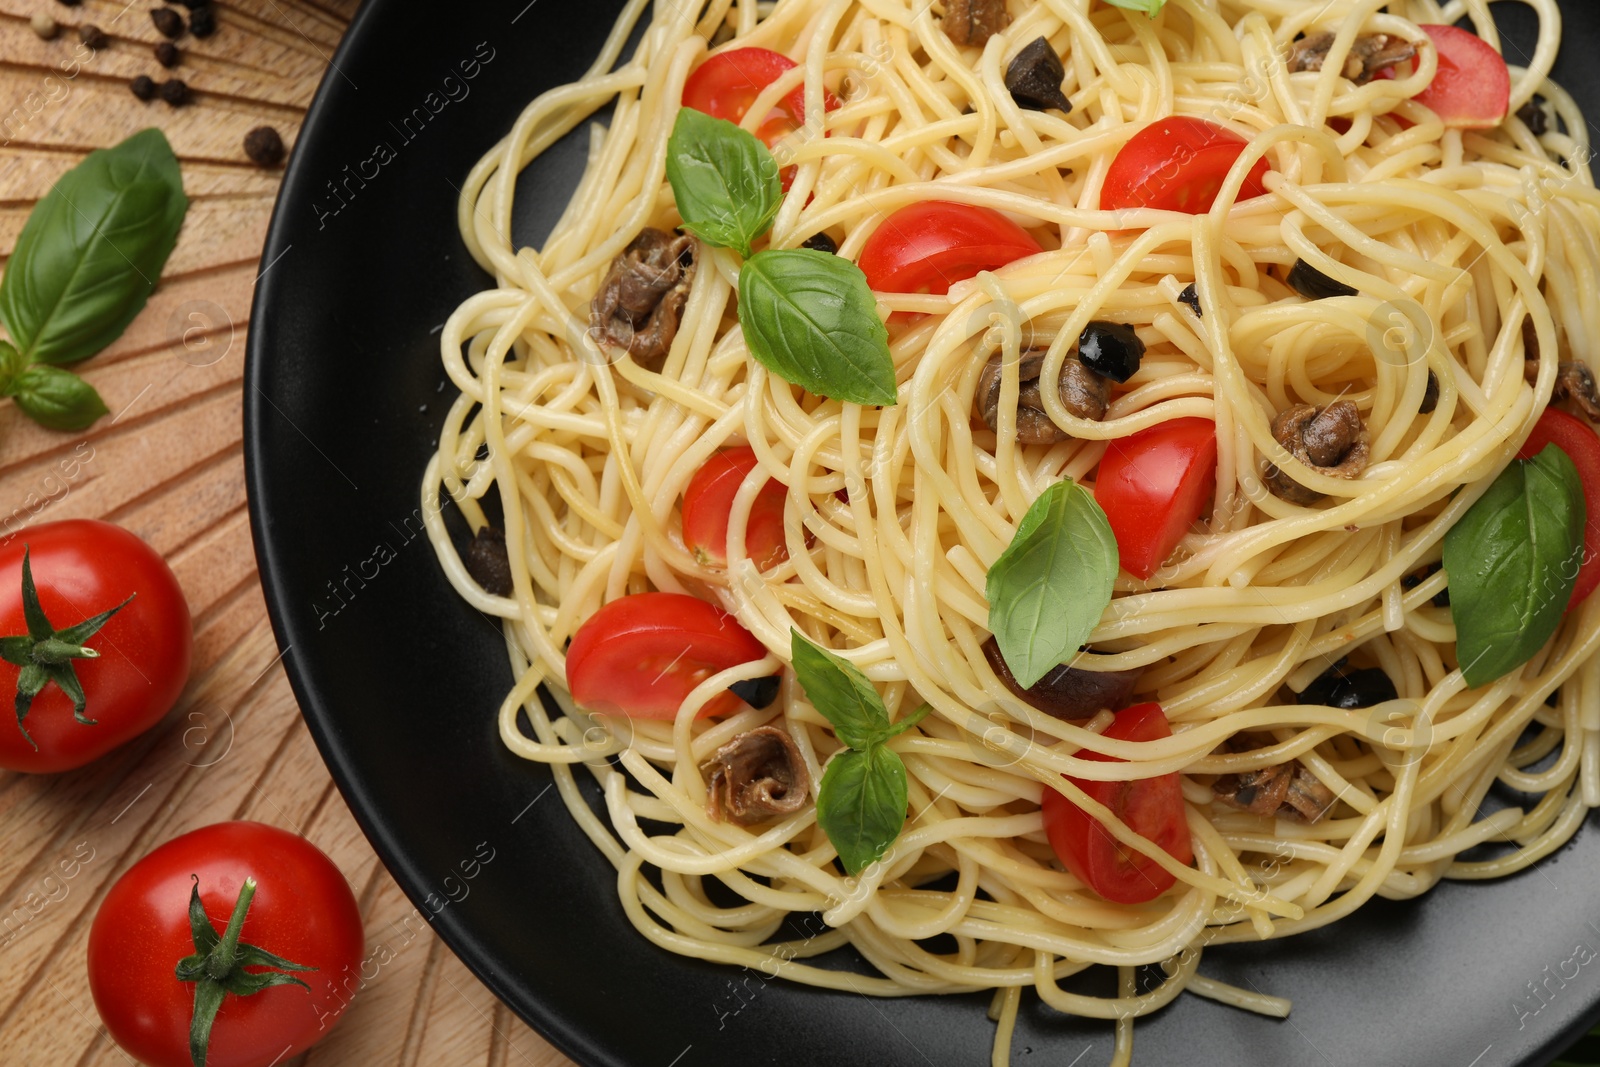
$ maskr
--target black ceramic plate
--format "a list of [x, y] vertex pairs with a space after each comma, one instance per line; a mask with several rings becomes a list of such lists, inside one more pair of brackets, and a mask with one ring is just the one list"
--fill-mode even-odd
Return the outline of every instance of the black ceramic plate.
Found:
[[[635, 933], [616, 904], [612, 870], [573, 826], [543, 767], [512, 757], [498, 740], [494, 713], [511, 680], [498, 627], [457, 600], [419, 531], [419, 480], [451, 396], [438, 362], [436, 331], [459, 301], [486, 284], [460, 244], [454, 223], [457, 185], [535, 93], [579, 76], [600, 47], [620, 0], [445, 5], [369, 0], [339, 50], [300, 135], [266, 245], [250, 335], [245, 431], [252, 521], [269, 607], [296, 696], [335, 779], [383, 861], [437, 931], [497, 995], [580, 1063], [612, 1067], [689, 1067], [720, 1064], [987, 1065], [992, 1035], [984, 996], [880, 1000], [766, 982], [762, 975], [685, 960], [655, 949]], [[1560, 856], [1492, 885], [1444, 885], [1417, 903], [1376, 902], [1329, 931], [1207, 954], [1203, 971], [1236, 984], [1294, 998], [1293, 1018], [1273, 1022], [1187, 995], [1136, 1028], [1137, 1063], [1484, 1066], [1545, 1063], [1592, 1018], [1600, 993], [1600, 836], [1590, 826]], [[1094, 1065], [1110, 1058], [1110, 1026], [1056, 1016], [1027, 996], [1013, 1062]], [[572, 137], [523, 175], [518, 237], [536, 243], [556, 217], [583, 163]], [[1568, 36], [1558, 76], [1600, 115], [1600, 4], [1563, 0]]]

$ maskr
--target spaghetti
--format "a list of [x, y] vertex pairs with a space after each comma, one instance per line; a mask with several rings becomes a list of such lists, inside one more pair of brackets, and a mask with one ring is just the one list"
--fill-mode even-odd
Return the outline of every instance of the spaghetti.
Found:
[[[507, 746], [550, 767], [572, 815], [616, 869], [623, 908], [645, 938], [674, 952], [879, 996], [994, 990], [995, 1063], [1005, 1062], [1024, 987], [1059, 1011], [1117, 1022], [1116, 1063], [1131, 1057], [1132, 1022], [1186, 990], [1254, 1011], [1285, 1016], [1288, 1002], [1204, 977], [1204, 946], [1285, 936], [1335, 922], [1373, 897], [1414, 898], [1441, 880], [1501, 877], [1550, 854], [1600, 801], [1600, 597], [1577, 604], [1525, 666], [1471, 689], [1458, 666], [1441, 544], [1512, 460], [1556, 390], [1559, 351], [1585, 352], [1599, 337], [1600, 208], [1579, 108], [1549, 77], [1561, 30], [1554, 0], [1527, 0], [1542, 24], [1537, 51], [1510, 75], [1512, 112], [1541, 95], [1555, 121], [1541, 134], [1515, 116], [1492, 130], [1452, 130], [1413, 99], [1437, 74], [1435, 51], [1359, 85], [1340, 62], [1294, 73], [1285, 59], [1298, 35], [1329, 32], [1341, 60], [1366, 33], [1423, 43], [1421, 25], [1466, 18], [1498, 48], [1487, 1], [1169, 0], [1156, 17], [1086, 0], [1013, 0], [1009, 24], [980, 45], [956, 46], [928, 5], [895, 0], [728, 0], [655, 6], [631, 59], [617, 62], [646, 5], [631, 0], [587, 78], [539, 96], [470, 174], [458, 210], [463, 240], [496, 284], [460, 305], [440, 341], [457, 397], [422, 485], [425, 500], [451, 497], [476, 531], [490, 522], [482, 499], [497, 497], [509, 553], [511, 595], [489, 594], [468, 573], [436, 509], [424, 508], [440, 562], [464, 600], [501, 619], [517, 681], [498, 713]], [[711, 43], [780, 51], [798, 64], [758, 92], [742, 125], [750, 130], [798, 89], [807, 121], [776, 149], [793, 174], [767, 240], [782, 249], [827, 232], [852, 262], [887, 214], [928, 199], [995, 209], [1021, 224], [1044, 251], [936, 294], [876, 293], [889, 321], [899, 403], [874, 409], [801, 392], [751, 357], [735, 315], [740, 257], [703, 243], [675, 337], [659, 370], [590, 335], [589, 306], [612, 264], [644, 229], [678, 223], [664, 166], [685, 83]], [[1112, 713], [1072, 722], [1042, 712], [1001, 684], [987, 656], [986, 576], [1032, 503], [1062, 478], [1092, 486], [1109, 443], [1184, 417], [1215, 422], [1215, 491], [1205, 520], [1148, 581], [1123, 572], [1092, 639], [1094, 671], [1140, 670], [1137, 699], [1160, 702], [1173, 736], [1135, 743], [1102, 737]], [[842, 742], [786, 670], [792, 628], [861, 669], [896, 720], [926, 702], [931, 714], [889, 743], [908, 770], [909, 818], [890, 852], [853, 878], [842, 872], [812, 807], [747, 827], [709, 815], [702, 765], [737, 735], [769, 723], [789, 734], [815, 783]], [[729, 611], [768, 653], [703, 681], [669, 722], [592, 717], [567, 699], [565, 642], [605, 603], [648, 590], [692, 593]], [[1099, 209], [1110, 161], [1138, 130], [1175, 113], [1223, 124], [1249, 142], [1207, 213]], [[1084, 328], [1101, 319], [1134, 326], [1147, 351], [1098, 422], [1039, 391], [1058, 443], [1018, 443], [1015, 381], [1002, 380], [997, 427], [975, 415], [984, 364], [1043, 350], [1043, 380], [1056, 380]], [[1146, 905], [1110, 905], [1061, 868], [1045, 836], [1040, 797], [1053, 788], [1178, 880]], [[591, 128], [585, 175], [542, 248], [517, 248], [509, 237], [517, 173], [604, 105], [610, 124]], [[731, 504], [726, 566], [706, 564], [685, 546], [678, 503], [695, 471], [729, 445], [749, 445], [758, 461]], [[1193, 866], [1155, 849], [1074, 782], [1147, 779], [1180, 771]], [[1366, 470], [1346, 480], [1285, 459], [1275, 413], [1351, 401], [1370, 436]], [[1217, 782], [1296, 761], [1335, 801], [1315, 822], [1258, 814], [1219, 803]], [[1061, 57], [1071, 112], [1020, 109], [1004, 86], [1007, 61], [1039, 36]], [[1295, 700], [1341, 656], [1392, 679], [1397, 698], [1354, 709]], [[783, 486], [786, 560], [761, 571], [743, 541], [764, 474]], [[785, 675], [774, 705], [695, 718], [730, 682]], [[1356, 295], [1304, 300], [1284, 281], [1297, 260], [1362, 282]], [[1117, 997], [1078, 996], [1060, 983], [1094, 965], [1119, 968]], [[880, 972], [865, 978], [809, 961], [848, 943]], [[1270, 491], [1272, 464], [1325, 500], [1302, 506]], [[1543, 799], [1479, 816], [1495, 781]], [[789, 916], [818, 911], [826, 924], [810, 939], [782, 932]], [[577, 785], [579, 764], [600, 786], [608, 819], [594, 814]], [[1254, 161], [1269, 162], [1265, 196], [1239, 197]], [[1167, 980], [1139, 993], [1133, 968], [1161, 963]], [[553, 717], [536, 696], [544, 684], [565, 711]], [[1461, 855], [1493, 842], [1512, 844], [1488, 859]], [[712, 880], [745, 902], [716, 903]]]

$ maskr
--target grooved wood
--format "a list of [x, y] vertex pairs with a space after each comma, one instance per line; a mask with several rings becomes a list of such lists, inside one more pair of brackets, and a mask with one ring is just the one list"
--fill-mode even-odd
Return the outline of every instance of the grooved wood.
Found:
[[[5, 262], [32, 205], [83, 155], [149, 125], [160, 125], [179, 154], [191, 206], [177, 246], [147, 307], [121, 338], [78, 369], [97, 387], [113, 413], [81, 436], [45, 431], [0, 399], [0, 540], [42, 522], [75, 517], [103, 517], [135, 531], [169, 559], [196, 617], [194, 674], [179, 704], [156, 728], [87, 768], [50, 777], [0, 772], [0, 1057], [6, 1065], [126, 1065], [134, 1062], [106, 1036], [92, 1002], [83, 963], [87, 933], [97, 905], [117, 876], [150, 848], [189, 830], [226, 817], [261, 820], [301, 833], [328, 853], [345, 874], [362, 907], [370, 966], [342, 1019], [321, 1044], [280, 1067], [402, 1064], [548, 1067], [570, 1063], [494, 998], [436, 937], [378, 861], [335, 788], [298, 713], [268, 626], [248, 528], [241, 433], [243, 354], [259, 256], [281, 171], [254, 168], [242, 155], [242, 136], [257, 124], [273, 124], [292, 148], [303, 114], [359, 0], [224, 0], [213, 38], [179, 40], [184, 62], [170, 73], [154, 63], [153, 2], [86, 0], [75, 8], [44, 0], [0, 0], [0, 263]], [[126, 85], [137, 74], [183, 78], [198, 95], [188, 109], [137, 101]], [[90, 55], [75, 27], [93, 22], [112, 37], [110, 47]], [[27, 24], [41, 10], [63, 25], [59, 39], [41, 42]], [[80, 845], [94, 852], [70, 881], [50, 877]]]

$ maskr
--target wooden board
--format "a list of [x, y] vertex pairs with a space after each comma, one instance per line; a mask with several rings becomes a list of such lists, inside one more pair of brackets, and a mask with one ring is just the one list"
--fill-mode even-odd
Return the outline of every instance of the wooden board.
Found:
[[[169, 75], [155, 63], [151, 4], [88, 0], [73, 9], [49, 0], [0, 0], [0, 254], [8, 255], [32, 204], [83, 154], [152, 124], [162, 127], [180, 157], [190, 208], [179, 243], [148, 306], [120, 340], [80, 367], [113, 412], [84, 435], [43, 431], [0, 400], [0, 538], [39, 522], [86, 516], [117, 521], [149, 541], [171, 562], [195, 613], [197, 663], [180, 705], [152, 732], [85, 769], [52, 777], [0, 773], [0, 1055], [7, 1065], [126, 1064], [132, 1061], [104, 1035], [89, 994], [83, 960], [88, 927], [99, 902], [118, 874], [154, 846], [195, 827], [228, 818], [256, 819], [300, 832], [327, 852], [343, 871], [362, 905], [368, 954], [392, 956], [359, 991], [325, 1042], [284, 1065], [517, 1065], [535, 1067], [569, 1063], [492, 996], [430, 931], [406, 920], [414, 909], [376, 858], [335, 788], [299, 716], [267, 622], [246, 516], [241, 423], [243, 356], [258, 260], [281, 171], [255, 168], [242, 155], [242, 136], [256, 125], [273, 124], [292, 148], [301, 118], [359, 0], [226, 0], [214, 37], [179, 41], [184, 63]], [[126, 83], [137, 74], [183, 77], [199, 96], [187, 109], [136, 100]], [[64, 26], [56, 41], [42, 41], [29, 29], [28, 18], [43, 10]], [[111, 36], [111, 46], [91, 55], [74, 28], [91, 21]], [[55, 876], [60, 859], [90, 857], [68, 881]]]

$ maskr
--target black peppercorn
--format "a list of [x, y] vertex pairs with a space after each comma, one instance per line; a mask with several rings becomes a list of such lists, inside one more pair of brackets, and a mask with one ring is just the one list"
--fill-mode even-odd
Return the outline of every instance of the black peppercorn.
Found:
[[188, 86], [183, 80], [175, 78], [162, 83], [159, 90], [161, 98], [170, 105], [174, 107], [184, 106], [190, 102], [192, 94]]
[[836, 254], [838, 250], [836, 242], [825, 232], [818, 232], [801, 243], [801, 247], [821, 251], [830, 254]]
[[1131, 325], [1107, 321], [1092, 321], [1085, 328], [1079, 337], [1078, 355], [1081, 362], [1091, 370], [1104, 377], [1117, 382], [1125, 382], [1138, 371], [1146, 347]]
[[137, 98], [143, 101], [153, 100], [157, 92], [157, 85], [148, 75], [139, 75], [130, 81], [130, 89]]
[[1008, 65], [1004, 80], [1005, 86], [1018, 106], [1031, 110], [1045, 110], [1053, 108], [1069, 113], [1072, 109], [1071, 101], [1061, 92], [1065, 73], [1060, 58], [1045, 37], [1040, 36], [1022, 49]]
[[180, 62], [181, 54], [175, 45], [169, 41], [162, 41], [154, 47], [154, 55], [160, 65], [166, 68], [172, 68]]
[[1298, 259], [1288, 275], [1288, 284], [1298, 292], [1309, 299], [1319, 299], [1342, 296], [1353, 296], [1358, 294], [1358, 290], [1323, 273], [1301, 259]]
[[1378, 668], [1351, 670], [1342, 661], [1311, 682], [1297, 698], [1297, 703], [1321, 705], [1346, 710], [1363, 709], [1398, 698], [1397, 690], [1393, 682], [1385, 672]]
[[1192, 282], [1179, 294], [1178, 300], [1191, 308], [1197, 317], [1203, 318], [1203, 312], [1197, 290], [1197, 284]]
[[215, 9], [209, 6], [203, 6], [193, 10], [190, 19], [189, 31], [197, 38], [205, 38], [211, 36], [217, 28]]
[[277, 166], [284, 157], [284, 146], [280, 136], [274, 128], [269, 126], [261, 126], [250, 131], [244, 138], [244, 150], [247, 156], [252, 162], [265, 167]]
[[108, 48], [110, 43], [109, 37], [94, 24], [85, 24], [79, 27], [79, 35], [80, 41], [91, 49], [96, 51]]
[[186, 31], [182, 16], [176, 11], [170, 8], [160, 8], [151, 12], [151, 18], [156, 28], [163, 36], [174, 39], [179, 37]]

